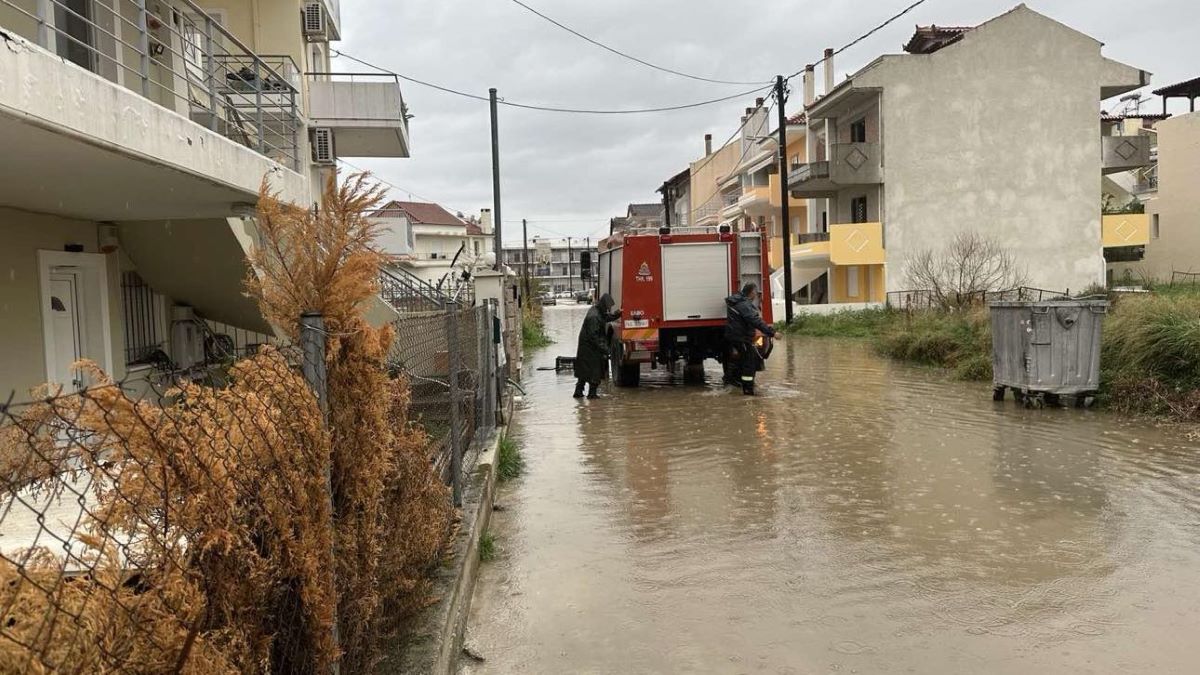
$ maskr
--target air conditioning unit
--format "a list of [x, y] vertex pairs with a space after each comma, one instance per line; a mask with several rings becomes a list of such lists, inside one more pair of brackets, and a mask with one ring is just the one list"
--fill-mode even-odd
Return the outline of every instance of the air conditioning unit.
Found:
[[312, 150], [312, 160], [315, 164], [324, 165], [333, 165], [336, 161], [333, 130], [327, 127], [315, 127], [311, 129], [311, 135], [310, 142]]
[[328, 41], [328, 32], [327, 17], [321, 2], [309, 2], [304, 4], [302, 14], [302, 27], [305, 38], [310, 42], [323, 41]]

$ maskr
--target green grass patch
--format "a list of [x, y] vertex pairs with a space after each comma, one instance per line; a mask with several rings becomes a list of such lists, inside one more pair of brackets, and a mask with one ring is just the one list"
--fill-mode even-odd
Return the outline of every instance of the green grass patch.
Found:
[[980, 308], [966, 311], [948, 312], [931, 311], [907, 313], [896, 312], [891, 320], [875, 337], [875, 347], [881, 353], [893, 358], [950, 369], [958, 378], [972, 380], [986, 380], [992, 377], [990, 320], [986, 309]]
[[545, 347], [553, 343], [553, 341], [547, 333], [541, 318], [527, 314], [522, 321], [522, 342], [525, 349], [533, 349]]
[[1122, 411], [1163, 415], [1191, 422], [1200, 419], [1200, 292], [1188, 292], [1177, 287], [1170, 292], [1147, 295], [1124, 295], [1116, 301], [1104, 325], [1101, 354], [1102, 397], [1104, 402]]
[[486, 531], [481, 534], [479, 546], [479, 557], [481, 562], [489, 562], [495, 559], [497, 553], [496, 548], [495, 539], [490, 531]]
[[828, 314], [795, 314], [792, 325], [776, 324], [785, 334], [817, 337], [851, 337], [858, 338], [873, 337], [896, 319], [898, 312], [886, 309], [845, 310]]
[[505, 436], [499, 442], [497, 456], [497, 473], [500, 481], [507, 481], [517, 477], [524, 471], [524, 461], [519, 446], [511, 437]]

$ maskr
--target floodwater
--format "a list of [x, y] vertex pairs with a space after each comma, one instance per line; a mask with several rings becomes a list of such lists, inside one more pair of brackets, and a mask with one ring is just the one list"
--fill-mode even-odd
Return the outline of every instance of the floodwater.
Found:
[[[485, 661], [462, 660], [463, 673], [1200, 673], [1200, 448], [1177, 429], [1159, 429], [1093, 410], [1023, 410], [1013, 402], [993, 403], [989, 384], [953, 382], [938, 372], [891, 363], [855, 342], [789, 339], [776, 346], [755, 399], [720, 386], [720, 372], [710, 363], [705, 386], [684, 386], [660, 370], [645, 375], [639, 390], [611, 390], [599, 401], [575, 401], [569, 375], [530, 371], [514, 434], [524, 447], [526, 474], [501, 487], [492, 525], [498, 556], [483, 566], [468, 628], [467, 645]], [[552, 364], [554, 355], [572, 353], [583, 308], [548, 308], [545, 318], [558, 343], [532, 356], [532, 367]]]

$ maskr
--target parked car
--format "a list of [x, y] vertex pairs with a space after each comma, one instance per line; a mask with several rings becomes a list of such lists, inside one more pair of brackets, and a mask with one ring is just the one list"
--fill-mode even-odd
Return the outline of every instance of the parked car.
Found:
[[543, 293], [538, 298], [540, 303], [544, 306], [553, 306], [557, 304], [557, 300], [554, 294], [550, 293]]
[[592, 293], [591, 291], [580, 291], [575, 293], [574, 298], [577, 304], [590, 304], [593, 302]]
[[556, 299], [569, 300], [574, 299], [574, 293], [571, 291], [561, 291], [555, 294]]

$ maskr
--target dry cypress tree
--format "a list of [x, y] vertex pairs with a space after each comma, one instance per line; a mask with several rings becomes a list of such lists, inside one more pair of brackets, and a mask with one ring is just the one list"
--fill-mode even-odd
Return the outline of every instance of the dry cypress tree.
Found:
[[[333, 447], [331, 463], [339, 631], [343, 670], [365, 672], [378, 660], [385, 597], [388, 610], [410, 610], [420, 605], [421, 579], [447, 543], [453, 514], [445, 487], [436, 479], [426, 453], [425, 435], [407, 425], [407, 409], [398, 419], [393, 390], [407, 386], [389, 378], [386, 366], [395, 331], [389, 326], [373, 327], [365, 320], [365, 310], [377, 295], [379, 268], [387, 259], [374, 245], [381, 225], [366, 215], [382, 201], [383, 191], [364, 174], [355, 174], [339, 185], [333, 175], [326, 184], [322, 205], [312, 211], [284, 204], [264, 185], [259, 202], [260, 243], [252, 255], [254, 270], [246, 285], [273, 322], [294, 336], [301, 312], [321, 311], [330, 334], [327, 346], [329, 421]], [[398, 540], [395, 535], [416, 524], [432, 534], [412, 540]]]

